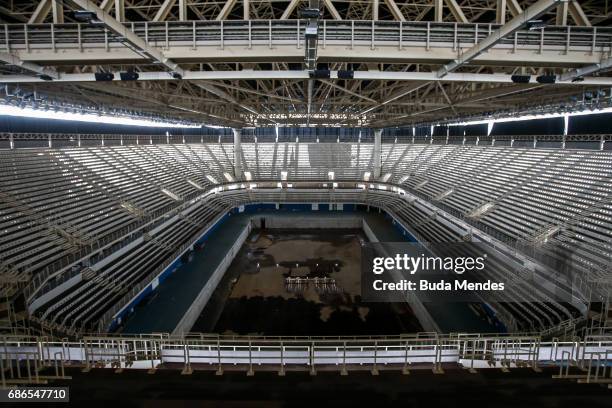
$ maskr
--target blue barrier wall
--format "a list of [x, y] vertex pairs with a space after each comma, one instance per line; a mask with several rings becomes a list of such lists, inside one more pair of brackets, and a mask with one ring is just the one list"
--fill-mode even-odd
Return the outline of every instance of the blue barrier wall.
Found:
[[[114, 331], [127, 314], [131, 313], [138, 304], [155, 290], [151, 281], [137, 297], [132, 300], [110, 324], [109, 331]], [[166, 279], [182, 265], [183, 265], [183, 255], [191, 250], [188, 248], [173, 262], [166, 268], [161, 273], [158, 277], [158, 286]], [[203, 233], [192, 245], [197, 245], [205, 243], [209, 236], [223, 224], [231, 214], [229, 213], [224, 215], [214, 224]]]

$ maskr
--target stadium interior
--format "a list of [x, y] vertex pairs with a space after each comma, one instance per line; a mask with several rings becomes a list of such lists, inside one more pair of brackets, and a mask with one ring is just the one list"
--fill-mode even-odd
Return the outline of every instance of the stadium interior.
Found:
[[[509, 391], [521, 396], [498, 405], [608, 406], [612, 383], [612, 3], [593, 0], [9, 0], [0, 5], [0, 387], [49, 385], [71, 387], [71, 402], [86, 402], [91, 395], [110, 401], [113, 391], [141, 401], [199, 399], [198, 387], [205, 387], [206, 401], [268, 404], [279, 399], [313, 403], [316, 394], [332, 402], [355, 398], [414, 404], [432, 402], [425, 394], [440, 386], [439, 402], [453, 404], [453, 386], [465, 388], [464, 400], [475, 402], [486, 387], [492, 399]], [[476, 282], [506, 281], [503, 298], [477, 294], [468, 301], [431, 301], [406, 291], [400, 301], [372, 301], [363, 289], [365, 247], [390, 255], [388, 243], [401, 243], [441, 257], [446, 243], [465, 245], [449, 254], [487, 258], [487, 271], [475, 274]]]

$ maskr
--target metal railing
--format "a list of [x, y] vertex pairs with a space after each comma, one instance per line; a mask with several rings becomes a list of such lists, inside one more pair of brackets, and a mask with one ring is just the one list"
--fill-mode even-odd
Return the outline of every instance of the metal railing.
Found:
[[[8, 149], [48, 148], [71, 148], [80, 147], [84, 148], [93, 147], [125, 145], [191, 144], [203, 143], [207, 144], [224, 143], [233, 143], [232, 137], [224, 134], [182, 135], [108, 134], [35, 133], [18, 133], [0, 132], [0, 151]], [[551, 146], [541, 145], [538, 142], [558, 142], [561, 147], [564, 142], [596, 142], [600, 144], [607, 142], [612, 142], [612, 134], [541, 135], [511, 135], [479, 136], [476, 144], [476, 137], [452, 136], [423, 136], [413, 137], [410, 130], [393, 135], [383, 135], [383, 144], [456, 144], [465, 140], [466, 145], [496, 146], [506, 148], [514, 147], [506, 145], [500, 145], [499, 141], [527, 141], [531, 143], [535, 140], [537, 149], [559, 149]], [[294, 142], [299, 138], [299, 143], [358, 143], [353, 136], [342, 136], [338, 134], [312, 136], [296, 135], [292, 137], [288, 136], [276, 143]], [[275, 143], [276, 136], [257, 136], [257, 143]], [[360, 144], [373, 144], [373, 139], [361, 137]], [[243, 144], [253, 143], [243, 140]], [[524, 146], [513, 146], [519, 148], [525, 148]]]
[[[608, 366], [612, 347], [612, 337], [586, 337], [568, 341], [542, 341], [539, 336], [490, 336], [463, 334], [441, 335], [429, 333], [417, 333], [412, 335], [356, 337], [278, 337], [222, 336], [201, 334], [177, 337], [164, 334], [145, 336], [92, 336], [73, 341], [35, 337], [8, 336], [0, 339], [0, 358], [3, 388], [17, 380], [28, 383], [41, 381], [38, 372], [40, 368], [55, 367], [55, 378], [65, 378], [64, 367], [68, 365], [82, 367], [85, 372], [93, 368], [108, 368], [120, 371], [126, 368], [154, 371], [158, 369], [181, 369], [184, 374], [190, 374], [194, 369], [215, 370], [221, 375], [225, 366], [242, 367], [251, 374], [257, 369], [276, 369], [283, 375], [286, 368], [309, 371], [314, 374], [321, 367], [334, 367], [344, 375], [349, 370], [370, 370], [374, 375], [382, 368], [400, 370], [406, 375], [413, 366], [429, 367], [436, 373], [442, 372], [445, 365], [470, 369], [530, 367], [536, 370], [545, 367], [559, 367], [561, 378], [568, 378], [571, 366], [588, 369], [580, 376], [588, 382], [596, 382], [610, 374]], [[26, 370], [25, 376], [21, 371], [26, 366], [35, 368]]]
[[[213, 46], [222, 48], [226, 45], [239, 45], [249, 47], [261, 45], [271, 48], [278, 45], [292, 45], [298, 48], [302, 47], [307, 20], [251, 20], [247, 21], [203, 21], [131, 22], [124, 25], [151, 46], [166, 48], [173, 46], [185, 46], [195, 49], [201, 46]], [[319, 23], [319, 43], [322, 48], [331, 45], [361, 46], [366, 45], [372, 48], [387, 46], [397, 47], [424, 46], [428, 50], [432, 47], [452, 47], [454, 51], [461, 47], [469, 47], [489, 36], [499, 25], [491, 24], [376, 21], [346, 20], [338, 21], [324, 20]], [[0, 27], [0, 48], [8, 52], [15, 49], [48, 49], [59, 50], [74, 49], [78, 50], [88, 47], [108, 49], [113, 48], [124, 48], [122, 36], [114, 34], [100, 24], [71, 24], [5, 24]], [[548, 50], [570, 51], [577, 50], [594, 52], [611, 48], [612, 30], [608, 27], [572, 27], [550, 26], [537, 30], [521, 30], [499, 42], [495, 47], [511, 49], [526, 48], [539, 51]]]

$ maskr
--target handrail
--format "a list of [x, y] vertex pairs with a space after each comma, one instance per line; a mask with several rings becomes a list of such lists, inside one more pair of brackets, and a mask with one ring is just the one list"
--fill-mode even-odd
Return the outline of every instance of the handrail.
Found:
[[[107, 146], [130, 145], [169, 144], [180, 144], [203, 143], [207, 144], [224, 143], [232, 143], [232, 137], [221, 130], [217, 133], [188, 135], [121, 134], [96, 134], [60, 133], [0, 132], [0, 141], [27, 141], [40, 143], [40, 146], [29, 146], [25, 147], [5, 145], [0, 144], [0, 153], [7, 150], [17, 150], [37, 148], [42, 149], [49, 148], [50, 141], [52, 148], [97, 148], [103, 146], [102, 140]], [[539, 146], [537, 142], [612, 142], [612, 134], [608, 134], [530, 135], [460, 136], [428, 136], [419, 136], [413, 137], [411, 131], [401, 129], [393, 135], [383, 134], [382, 144], [458, 144], [464, 144], [475, 145], [478, 137], [478, 144], [482, 146], [492, 145], [495, 140], [496, 144], [501, 141], [536, 141], [536, 149], [558, 149], [550, 146]], [[350, 143], [373, 144], [373, 139], [369, 137], [362, 137], [360, 141], [354, 136], [348, 135], [333, 134], [329, 135], [308, 136], [302, 135], [284, 136], [280, 143], [298, 138], [298, 143]], [[258, 143], [275, 143], [276, 136], [252, 136], [253, 141], [257, 138]], [[249, 138], [245, 138], [241, 143], [246, 144], [253, 143]], [[529, 149], [533, 147], [519, 146], [513, 146], [517, 148]], [[95, 145], [87, 144], [88, 141], [97, 141]]]
[[[306, 25], [306, 20], [229, 20], [225, 21], [192, 21], [136, 22], [125, 23], [126, 27], [153, 46], [167, 47], [173, 44], [195, 47], [209, 45], [243, 44], [251, 46], [259, 44], [267, 46], [285, 44], [300, 47]], [[469, 47], [485, 38], [498, 28], [498, 24], [476, 23], [413, 22], [356, 20], [325, 20], [320, 28], [323, 48], [337, 42], [353, 45], [360, 43], [375, 46], [407, 47], [412, 43], [427, 44], [427, 48], [439, 46]], [[75, 49], [97, 44], [104, 47], [124, 47], [121, 36], [112, 34], [102, 25], [82, 23], [65, 23], [61, 24], [5, 24], [0, 31], [0, 49], [37, 48], [48, 46], [58, 49]], [[574, 47], [590, 50], [595, 50], [609, 46], [612, 30], [608, 27], [576, 27], [548, 26], [540, 30], [519, 30], [514, 35], [501, 40], [495, 47], [515, 48], [524, 46], [536, 49], [549, 48], [564, 50]]]

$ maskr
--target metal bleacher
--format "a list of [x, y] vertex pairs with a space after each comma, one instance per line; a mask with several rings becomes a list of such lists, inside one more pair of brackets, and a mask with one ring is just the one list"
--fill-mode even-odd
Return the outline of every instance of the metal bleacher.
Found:
[[[610, 286], [612, 244], [612, 153], [607, 151], [464, 145], [412, 144], [382, 144], [380, 179], [374, 179], [374, 149], [371, 143], [337, 143], [267, 142], [241, 144], [242, 181], [274, 185], [281, 180], [300, 182], [351, 182], [354, 186], [378, 182], [399, 187], [434, 206], [429, 208], [388, 192], [326, 191], [321, 184], [318, 190], [291, 195], [271, 189], [259, 192], [237, 182], [234, 172], [234, 145], [226, 143], [155, 144], [0, 150], [0, 272], [24, 288], [35, 322], [69, 333], [99, 330], [103, 321], [139, 291], [185, 249], [191, 241], [233, 206], [252, 201], [353, 202], [381, 206], [394, 214], [424, 242], [462, 241], [469, 232], [457, 219], [525, 251], [535, 246], [559, 258], [572, 250], [571, 263], [590, 281]], [[518, 287], [514, 296], [521, 301], [496, 306], [512, 329], [522, 330], [552, 326], [577, 315], [575, 307], [552, 300], [546, 293], [539, 293]], [[496, 274], [509, 273], [504, 259], [494, 259]], [[236, 183], [230, 193], [217, 195], [216, 187]]]

